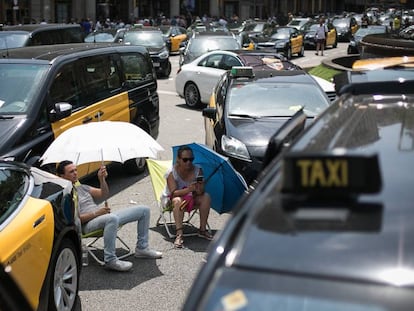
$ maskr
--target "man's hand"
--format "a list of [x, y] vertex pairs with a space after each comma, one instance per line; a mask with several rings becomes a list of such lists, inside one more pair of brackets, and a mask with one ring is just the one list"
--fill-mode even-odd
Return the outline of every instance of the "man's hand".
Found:
[[104, 166], [103, 164], [98, 171], [98, 176], [99, 180], [104, 180], [108, 175], [106, 168], [105, 164]]

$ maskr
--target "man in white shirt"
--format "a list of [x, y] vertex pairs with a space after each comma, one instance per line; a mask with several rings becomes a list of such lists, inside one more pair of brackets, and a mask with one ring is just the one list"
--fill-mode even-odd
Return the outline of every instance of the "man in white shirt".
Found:
[[319, 25], [316, 32], [316, 38], [317, 42], [316, 47], [316, 51], [315, 55], [319, 55], [319, 51], [321, 51], [321, 56], [323, 56], [324, 46], [325, 46], [326, 38], [328, 32], [328, 28], [327, 27], [324, 23], [324, 20], [322, 19], [319, 20]]

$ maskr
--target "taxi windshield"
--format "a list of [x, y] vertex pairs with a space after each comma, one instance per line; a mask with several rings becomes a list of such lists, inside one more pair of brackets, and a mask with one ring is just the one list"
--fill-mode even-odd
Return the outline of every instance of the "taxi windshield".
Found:
[[[247, 84], [237, 84], [232, 87], [227, 98], [228, 104], [228, 114], [234, 116], [269, 117], [290, 117], [297, 111], [303, 107], [305, 112], [308, 117], [313, 117], [321, 113], [327, 106], [323, 92], [313, 85], [302, 84], [300, 85], [293, 83], [249, 83]], [[300, 86], [301, 92], [296, 92]]]
[[9, 114], [26, 114], [34, 101], [33, 99], [38, 93], [42, 82], [45, 77], [49, 67], [47, 65], [43, 65], [3, 63], [4, 64], [0, 64], [0, 115]]
[[283, 28], [276, 30], [273, 34], [272, 32], [271, 38], [276, 39], [288, 39], [290, 36], [290, 30], [288, 29], [284, 29]]
[[29, 38], [29, 34], [21, 33], [14, 33], [6, 31], [2, 31], [4, 32], [0, 32], [0, 49], [9, 49], [23, 47], [28, 39]]
[[240, 45], [236, 39], [232, 37], [228, 37], [224, 38], [205, 38], [195, 39], [193, 44], [188, 48], [191, 53], [199, 54], [200, 55], [208, 51], [217, 50], [232, 50], [239, 49]]
[[164, 40], [161, 32], [146, 32], [144, 31], [140, 32], [136, 32], [133, 31], [125, 33], [124, 42], [127, 43], [135, 45], [142, 45], [148, 47], [160, 47], [164, 45]]

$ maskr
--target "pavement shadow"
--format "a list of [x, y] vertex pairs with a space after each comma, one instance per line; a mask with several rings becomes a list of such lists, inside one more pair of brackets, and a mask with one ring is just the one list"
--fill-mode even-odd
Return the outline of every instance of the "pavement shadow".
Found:
[[[197, 237], [197, 228], [188, 225], [183, 227], [184, 229], [184, 234], [193, 234], [195, 235], [185, 236], [184, 239], [184, 249], [188, 249], [197, 252], [206, 252], [209, 246], [212, 241], [207, 240], [203, 238]], [[164, 225], [161, 226], [151, 227], [150, 230], [158, 233], [167, 241], [171, 243], [171, 248], [180, 251], [180, 249], [175, 249], [173, 244], [174, 242], [174, 238], [170, 238], [167, 233]], [[214, 236], [217, 232], [217, 230], [211, 230], [211, 234]], [[174, 226], [171, 231], [171, 232], [175, 234]]]
[[93, 260], [90, 260], [89, 265], [83, 268], [80, 277], [80, 286], [79, 284], [80, 291], [107, 290], [113, 289], [124, 290], [129, 290], [152, 279], [163, 276], [163, 274], [159, 269], [156, 259], [139, 259], [131, 256], [124, 260], [132, 261], [133, 265], [132, 271], [124, 272], [119, 272], [106, 269]]

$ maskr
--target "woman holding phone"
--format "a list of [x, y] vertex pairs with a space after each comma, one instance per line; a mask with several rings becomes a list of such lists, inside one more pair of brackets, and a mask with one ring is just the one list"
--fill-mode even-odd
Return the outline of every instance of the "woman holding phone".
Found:
[[184, 243], [183, 236], [183, 220], [185, 212], [190, 212], [195, 208], [199, 208], [200, 218], [200, 227], [198, 232], [198, 236], [212, 241], [212, 237], [206, 229], [208, 217], [210, 210], [211, 199], [209, 194], [204, 191], [204, 181], [202, 168], [199, 165], [193, 164], [194, 158], [193, 153], [191, 148], [187, 146], [182, 146], [178, 149], [176, 161], [171, 170], [167, 174], [167, 185], [165, 195], [170, 198], [173, 208], [173, 212], [176, 228], [176, 238], [174, 244], [175, 247], [182, 248]]

